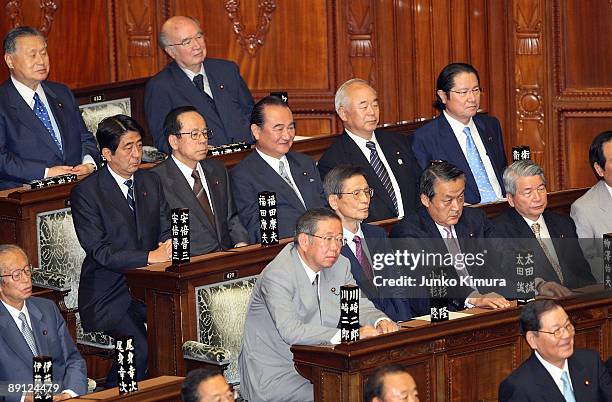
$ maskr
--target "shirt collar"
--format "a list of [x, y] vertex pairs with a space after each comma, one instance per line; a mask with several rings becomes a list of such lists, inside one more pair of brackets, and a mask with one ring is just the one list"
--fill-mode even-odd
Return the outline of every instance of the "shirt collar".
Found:
[[281, 160], [285, 164], [285, 168], [288, 168], [288, 162], [286, 156], [287, 155], [284, 155], [280, 158], [276, 158], [266, 154], [260, 150], [256, 147], [255, 149], [262, 158], [267, 163], [276, 171], [278, 172], [279, 168], [279, 163]]
[[[111, 175], [112, 176], [119, 186], [125, 186], [125, 181], [127, 180], [129, 180], [124, 178], [115, 172], [114, 172], [110, 166], [111, 165], [107, 165], [109, 171]], [[128, 178], [132, 180], [134, 179], [134, 175], [133, 175]]]
[[358, 222], [357, 227], [357, 232], [355, 233], [351, 232], [351, 231], [344, 227], [343, 228], [343, 235], [346, 240], [347, 244], [348, 244], [352, 243], [355, 236], [359, 236], [364, 241], [364, 237], [362, 229], [360, 224]]
[[[31, 328], [31, 323], [29, 319], [29, 315], [27, 307], [27, 303], [24, 302], [23, 306], [21, 310], [19, 310], [1, 300], [0, 301], [6, 308], [13, 319], [16, 323], [20, 323], [19, 317], [20, 313], [24, 313], [28, 322]], [[18, 328], [21, 328], [21, 325], [18, 325]]]
[[354, 141], [362, 148], [366, 148], [366, 144], [369, 140], [370, 141], [374, 142], [379, 148], [379, 145], [376, 139], [376, 137], [375, 132], [372, 132], [372, 137], [368, 140], [363, 138], [353, 133], [349, 130], [345, 128], [346, 133], [348, 134], [350, 138]]
[[535, 354], [537, 358], [540, 362], [555, 380], [555, 382], [560, 383], [563, 372], [568, 372], [569, 376], [568, 361], [566, 358], [562, 369], [554, 365], [547, 361], [539, 354], [536, 349]]
[[311, 284], [314, 282], [315, 278], [318, 273], [312, 270], [305, 262], [302, 258], [298, 250], [296, 249], [297, 254], [302, 266], [308, 277]]
[[[446, 227], [447, 226], [443, 226], [434, 221], [434, 223], [436, 226], [442, 237], [442, 238], [446, 238], [447, 237], [447, 233], [445, 229]], [[453, 224], [450, 227], [452, 232], [453, 238], [457, 238], [456, 231]]]
[[542, 213], [536, 221], [535, 221], [523, 216], [523, 218], [530, 228], [534, 225], [533, 224], [537, 223], [541, 226], [539, 227], [546, 226], [545, 223]]
[[28, 105], [33, 106], [34, 100], [34, 94], [37, 92], [42, 99], [44, 92], [40, 83], [39, 83], [36, 89], [37, 90], [33, 90], [24, 84], [19, 81], [13, 76], [11, 74], [11, 79], [15, 87], [18, 92]]
[[474, 125], [473, 120], [470, 116], [470, 119], [467, 125], [459, 121], [451, 116], [444, 110], [443, 113], [450, 125], [454, 133], [462, 133], [465, 126], [469, 127], [472, 133], [474, 132]]
[[179, 68], [186, 74], [190, 81], [193, 81], [193, 79], [196, 75], [201, 74], [205, 77], [206, 77], [204, 70], [203, 63], [202, 63], [198, 72], [194, 72], [188, 69], [184, 68], [179, 65]]
[[[186, 178], [190, 178], [192, 177], [193, 169], [188, 166], [179, 160], [173, 155], [171, 155], [172, 158], [175, 163], [181, 172]], [[196, 163], [196, 169], [200, 175], [201, 180], [204, 180], [204, 177], [202, 169], [200, 163]]]

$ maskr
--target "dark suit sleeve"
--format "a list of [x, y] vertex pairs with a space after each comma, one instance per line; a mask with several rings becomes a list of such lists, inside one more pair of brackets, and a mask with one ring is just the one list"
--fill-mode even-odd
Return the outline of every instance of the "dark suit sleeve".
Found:
[[236, 63], [232, 62], [234, 69], [236, 78], [235, 78], [239, 88], [238, 93], [239, 101], [239, 105], [243, 115], [250, 116], [254, 105], [253, 98], [251, 93], [246, 83], [240, 74], [239, 68]]
[[[81, 246], [90, 257], [99, 265], [107, 269], [118, 272], [124, 272], [126, 269], [147, 266], [149, 250], [131, 250], [119, 248], [114, 244], [114, 240], [104, 230], [106, 224], [124, 225], [126, 222], [105, 222], [109, 216], [105, 216], [104, 208], [112, 208], [112, 206], [101, 206], [99, 202], [99, 196], [94, 192], [98, 189], [89, 185], [86, 189], [82, 184], [74, 187], [71, 193], [71, 209], [75, 230]], [[169, 234], [169, 220], [168, 227], [160, 232]]]
[[259, 208], [257, 202], [257, 191], [249, 177], [248, 167], [239, 165], [230, 171], [230, 176], [232, 193], [239, 196], [234, 198], [236, 203], [241, 222], [246, 228], [249, 238], [249, 243], [257, 243], [260, 238]]
[[241, 242], [249, 243], [249, 236], [246, 229], [241, 222], [234, 200], [231, 184], [231, 180], [227, 171], [224, 168], [224, 173], [226, 177], [226, 189], [225, 189], [227, 196], [227, 221], [228, 229], [233, 246]]
[[145, 87], [144, 103], [145, 114], [151, 135], [153, 138], [155, 147], [166, 154], [170, 154], [170, 149], [166, 138], [163, 134], [163, 123], [167, 113], [173, 108], [173, 103], [165, 83], [156, 77], [149, 81]]
[[320, 171], [317, 168], [317, 163], [311, 159], [311, 171], [313, 172], [312, 176], [316, 182], [316, 187], [315, 187], [318, 192], [318, 197], [320, 201], [320, 206], [328, 206], [328, 201], [322, 184], [322, 180], [320, 175]]
[[324, 153], [318, 161], [317, 163], [317, 167], [320, 175], [320, 179], [323, 180], [329, 171], [336, 165], [333, 161], [331, 157], [332, 152], [328, 151]]
[[157, 193], [159, 197], [159, 204], [160, 218], [159, 225], [160, 231], [159, 242], [163, 242], [171, 238], [170, 212], [170, 208], [164, 194], [164, 190], [162, 185], [161, 180], [158, 175], [154, 175], [156, 181], [157, 189]]
[[428, 165], [430, 160], [431, 160], [431, 156], [427, 148], [427, 144], [426, 144], [428, 133], [424, 131], [424, 127], [415, 132], [412, 136], [412, 150], [415, 157], [420, 165], [421, 169], [425, 169]]
[[30, 160], [19, 157], [11, 152], [8, 133], [11, 128], [11, 124], [9, 124], [6, 114], [2, 113], [0, 116], [0, 178], [3, 180], [20, 182], [44, 178], [46, 163], [36, 160]]
[[510, 381], [510, 379], [505, 379], [500, 385], [498, 393], [498, 402], [526, 402], [530, 400], [528, 394], [525, 392], [523, 387], [518, 386]]
[[57, 324], [57, 329], [58, 337], [60, 341], [66, 368], [62, 384], [63, 389], [59, 391], [71, 390], [79, 395], [83, 395], [87, 393], [87, 372], [85, 362], [77, 350], [73, 340], [70, 335], [64, 319], [61, 315], [56, 305], [51, 303], [54, 314], [54, 319]]

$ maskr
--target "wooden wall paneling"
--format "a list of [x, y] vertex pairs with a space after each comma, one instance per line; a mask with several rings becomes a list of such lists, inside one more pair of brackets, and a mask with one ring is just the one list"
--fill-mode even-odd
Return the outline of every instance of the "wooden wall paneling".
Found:
[[[429, 47], [431, 52], [430, 77], [426, 91], [422, 94], [425, 99], [429, 98], [429, 109], [433, 110], [431, 106], [433, 98], [434, 100], [437, 75], [442, 69], [452, 58], [451, 53], [454, 42], [466, 44], [468, 41], [468, 36], [467, 23], [465, 15], [457, 16], [453, 16], [455, 12], [452, 8], [450, 0], [431, 0], [430, 19], [430, 34], [431, 42], [423, 42], [421, 46]], [[465, 7], [465, 0], [455, 1], [456, 4]]]
[[[445, 5], [449, 10], [450, 17], [448, 26], [445, 28], [449, 31], [452, 31], [452, 40], [450, 44], [451, 48], [448, 56], [450, 61], [462, 61], [469, 60], [470, 48], [470, 27], [469, 23], [470, 6], [467, 0], [458, 1], [448, 0]], [[444, 64], [439, 66], [438, 72], [446, 65]]]
[[550, 173], [554, 167], [552, 139], [548, 136], [545, 120], [545, 71], [546, 55], [544, 25], [545, 2], [541, 0], [512, 0], [511, 59], [511, 65], [513, 67], [511, 84], [513, 108], [516, 112], [513, 124], [513, 144], [520, 145], [524, 144], [530, 146], [533, 160], [542, 166], [548, 174], [549, 178], [548, 184], [549, 190], [556, 189], [556, 184]]
[[432, 32], [432, 17], [430, 11], [432, 5], [430, 0], [414, 0], [413, 6], [414, 8], [415, 44], [414, 53], [416, 97], [415, 102], [417, 106], [417, 112], [418, 116], [430, 116], [432, 113], [432, 102], [434, 98], [435, 88], [435, 82], [438, 72], [433, 73], [433, 52], [434, 44]]
[[[381, 115], [380, 118], [380, 123], [395, 123], [401, 120], [400, 116], [401, 104], [404, 99], [408, 94], [401, 91], [401, 86], [402, 74], [399, 74], [398, 67], [399, 62], [397, 52], [402, 48], [409, 46], [409, 43], [402, 41], [400, 42], [396, 40], [398, 26], [404, 26], [409, 24], [398, 24], [393, 0], [381, 0], [374, 8], [375, 16], [374, 20], [376, 35], [374, 39], [375, 56], [377, 61], [377, 66], [376, 91], [377, 89]], [[409, 101], [412, 102], [409, 96]]]
[[[394, 57], [396, 60], [397, 69], [396, 76], [396, 88], [395, 101], [398, 106], [398, 121], [411, 120], [417, 117], [421, 117], [425, 118], [430, 117], [431, 113], [423, 114], [422, 115], [417, 112], [417, 90], [415, 82], [417, 80], [415, 62], [415, 30], [414, 17], [415, 9], [412, 1], [396, 1], [394, 4], [394, 11], [395, 19], [393, 23], [394, 33], [393, 43], [389, 45], [394, 49]], [[389, 81], [388, 77], [385, 81]]]
[[[487, 27], [488, 21], [486, 20], [487, 10], [485, 0], [469, 0], [469, 14], [466, 16], [469, 29], [469, 38], [468, 42], [469, 50], [469, 62], [478, 70], [481, 84], [485, 89], [489, 88], [491, 74], [489, 68], [487, 55], [488, 51], [487, 32]], [[489, 112], [489, 96], [481, 96], [480, 104], [480, 108], [485, 111]]]

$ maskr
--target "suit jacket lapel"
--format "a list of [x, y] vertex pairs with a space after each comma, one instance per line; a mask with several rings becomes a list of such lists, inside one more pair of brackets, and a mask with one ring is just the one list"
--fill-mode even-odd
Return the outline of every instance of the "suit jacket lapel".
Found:
[[[128, 205], [126, 197], [123, 194], [117, 183], [109, 171], [107, 166], [101, 170], [99, 177], [100, 187], [105, 190], [101, 194], [101, 196], [107, 199], [106, 205], [110, 208], [115, 208], [123, 217], [125, 221], [134, 233], [137, 233], [136, 222], [133, 214]], [[135, 203], [139, 203], [137, 199]]]
[[474, 181], [469, 164], [457, 139], [457, 138], [450, 125], [443, 113], [442, 113], [437, 120], [438, 120], [439, 129], [442, 139], [440, 142], [445, 150], [446, 155], [457, 155], [456, 166]]
[[599, 206], [604, 212], [608, 213], [612, 213], [612, 198], [607, 188], [604, 180], [602, 178], [596, 185], [597, 202]]
[[63, 159], [59, 149], [51, 137], [51, 135], [29, 106], [23, 99], [15, 87], [11, 80], [7, 86], [7, 90], [10, 104], [13, 109], [13, 114], [14, 118], [22, 123], [29, 128], [31, 132], [39, 136], [42, 142], [60, 158]]
[[[292, 257], [292, 269], [296, 269], [296, 278], [298, 285], [303, 288], [302, 297], [304, 305], [311, 307], [314, 315], [319, 315], [319, 305], [323, 307], [324, 303], [322, 299], [323, 295], [323, 273], [323, 269], [319, 274], [319, 286], [320, 302], [317, 301], [317, 297], [314, 291], [314, 288], [309, 280], [309, 278], [304, 269], [298, 253], [297, 246], [292, 246], [290, 253]], [[323, 319], [321, 311], [321, 321]]]
[[[345, 131], [342, 136], [343, 146], [346, 156], [345, 155], [346, 160], [349, 160], [351, 165], [361, 166], [368, 177], [372, 177], [375, 179], [368, 181], [369, 186], [374, 189], [375, 197], [380, 197], [390, 210], [394, 212], [395, 208], [393, 201], [372, 167], [368, 158], [364, 154], [357, 144], [353, 140]], [[381, 148], [379, 152], [383, 152]]]
[[558, 402], [565, 402], [565, 399], [549, 372], [546, 369], [539, 361], [533, 352], [531, 356], [528, 360], [527, 363], [530, 367], [534, 380], [539, 392], [537, 396], [545, 401]]
[[25, 362], [30, 366], [32, 365], [32, 359], [33, 355], [23, 336], [23, 335], [17, 325], [8, 311], [1, 302], [0, 304], [0, 337], [4, 338], [5, 343]]
[[47, 341], [48, 326], [47, 325], [43, 318], [42, 312], [32, 303], [28, 300], [26, 301], [31, 324], [35, 340], [38, 348], [39, 354], [45, 356], [49, 355], [49, 347]]
[[[67, 144], [64, 138], [63, 132], [65, 134], [68, 130], [65, 118], [63, 109], [63, 105], [57, 98], [56, 94], [42, 82], [41, 86], [42, 84], [44, 90], [47, 97], [47, 100], [51, 109], [50, 111], [55, 119], [59, 129], [59, 133], [58, 134], [62, 143], [63, 152], [66, 153], [67, 152], [66, 147]], [[58, 147], [53, 143], [55, 145], [54, 147], [58, 156], [63, 159], [63, 156], [60, 151]]]
[[[220, 212], [224, 210], [223, 205], [224, 197], [222, 193], [224, 191], [219, 186], [219, 180], [215, 177], [213, 172], [206, 160], [200, 162], [206, 181], [210, 195], [210, 202], [212, 203], [216, 228], [220, 229], [222, 220], [227, 219]], [[218, 231], [213, 230], [213, 228], [208, 219], [205, 219], [206, 223], [211, 231], [216, 234], [220, 244], [221, 244]]]
[[[296, 160], [291, 153], [285, 154], [290, 167], [292, 177], [295, 184], [303, 199], [307, 209], [310, 206], [315, 204], [315, 200], [312, 196], [318, 196], [318, 194], [313, 194], [311, 190], [312, 188], [311, 182], [314, 181], [309, 171]], [[294, 190], [292, 191], [295, 196], [293, 199], [296, 203], [295, 205], [305, 209]]]
[[[492, 165], [494, 168], [497, 164], [493, 157], [495, 156], [495, 150], [493, 147], [493, 138], [487, 135], [487, 132], [491, 132], [487, 128], [482, 120], [476, 115], [473, 119], [474, 123], [478, 129], [479, 135], [484, 146], [488, 157], [489, 156]], [[497, 177], [497, 171], [496, 174]]]

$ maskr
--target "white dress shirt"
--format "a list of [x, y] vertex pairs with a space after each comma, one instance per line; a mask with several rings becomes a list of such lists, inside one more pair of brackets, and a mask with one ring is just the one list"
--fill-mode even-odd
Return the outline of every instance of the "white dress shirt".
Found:
[[611, 198], [612, 196], [612, 187], [610, 186], [604, 181], [604, 183], [607, 189], [610, 194]]
[[[49, 115], [51, 124], [53, 129], [61, 142], [62, 140], [61, 132], [51, 109], [45, 93], [41, 85], [39, 83], [35, 91], [25, 85], [16, 79], [11, 74], [11, 79], [16, 89], [28, 106], [33, 110], [35, 105], [34, 94], [37, 93], [41, 101], [44, 105]], [[93, 157], [89, 155], [85, 155], [82, 159], [82, 164], [90, 164], [94, 165], [94, 170], [97, 168]], [[47, 178], [49, 168], [45, 168], [44, 177]]]
[[[484, 165], [487, 176], [498, 200], [503, 199], [501, 187], [499, 183], [492, 164], [477, 128], [472, 118], [471, 117], [468, 126], [481, 159]], [[467, 160], [467, 138], [463, 130], [466, 126], [466, 125], [450, 116], [446, 111], [443, 111], [444, 115], [449, 123], [458, 141], [464, 155]]]
[[359, 236], [362, 241], [362, 248], [366, 253], [365, 246], [365, 241], [363, 232], [361, 228], [360, 224], [357, 224], [357, 231], [354, 233], [347, 229], [348, 228], [343, 227], [343, 235], [346, 240], [347, 245], [356, 257], [356, 245], [354, 241], [354, 236]]
[[567, 358], [565, 361], [563, 369], [561, 369], [545, 360], [536, 350], [535, 354], [537, 358], [551, 376], [562, 394], [563, 394], [563, 383], [561, 379], [563, 372], [567, 372], [571, 389], [574, 390], [569, 371]]
[[[171, 155], [173, 160], [187, 181], [191, 189], [193, 189], [196, 180], [192, 177], [193, 169], [186, 165], [180, 161], [173, 155]], [[211, 210], [214, 215], [214, 207], [213, 209], [211, 194], [202, 168], [199, 162], [196, 165], [196, 169], [199, 173], [202, 185], [207, 195]]]
[[187, 76], [192, 83], [195, 76], [199, 75], [200, 73], [203, 77], [203, 84], [204, 92], [212, 98], [214, 99], [210, 85], [206, 74], [204, 69], [203, 64], [201, 64], [199, 72], [195, 73], [192, 71], [188, 69], [183, 68], [179, 66], [181, 69]]
[[541, 214], [537, 221], [533, 221], [523, 216], [523, 218], [533, 232], [532, 226], [534, 223], [538, 223], [540, 227], [540, 237], [541, 241], [545, 244], [551, 256], [560, 267], [558, 256], [557, 255], [543, 216]]
[[[127, 194], [129, 189], [125, 182], [127, 179], [124, 178], [112, 170], [112, 168], [107, 164], [108, 169], [111, 175], [117, 183], [122, 193], [126, 200], [127, 202]], [[134, 177], [133, 174], [130, 178], [133, 182], [133, 186], [135, 185], [134, 181]]]
[[377, 141], [374, 131], [370, 140], [368, 140], [354, 134], [345, 128], [345, 130], [351, 139], [356, 143], [368, 162], [370, 161], [371, 150], [366, 147], [366, 142], [371, 141], [375, 143], [379, 158], [386, 169], [389, 175], [393, 190], [396, 196], [398, 207], [398, 218], [401, 219], [405, 214], [401, 192], [399, 185], [379, 143]]
[[265, 162], [280, 176], [280, 169], [279, 162], [282, 161], [284, 165], [286, 173], [291, 181], [296, 194], [304, 206], [306, 205], [298, 187], [295, 182], [292, 176], [290, 168], [286, 155], [284, 155], [279, 159], [275, 158], [264, 153], [256, 148], [256, 150]]

